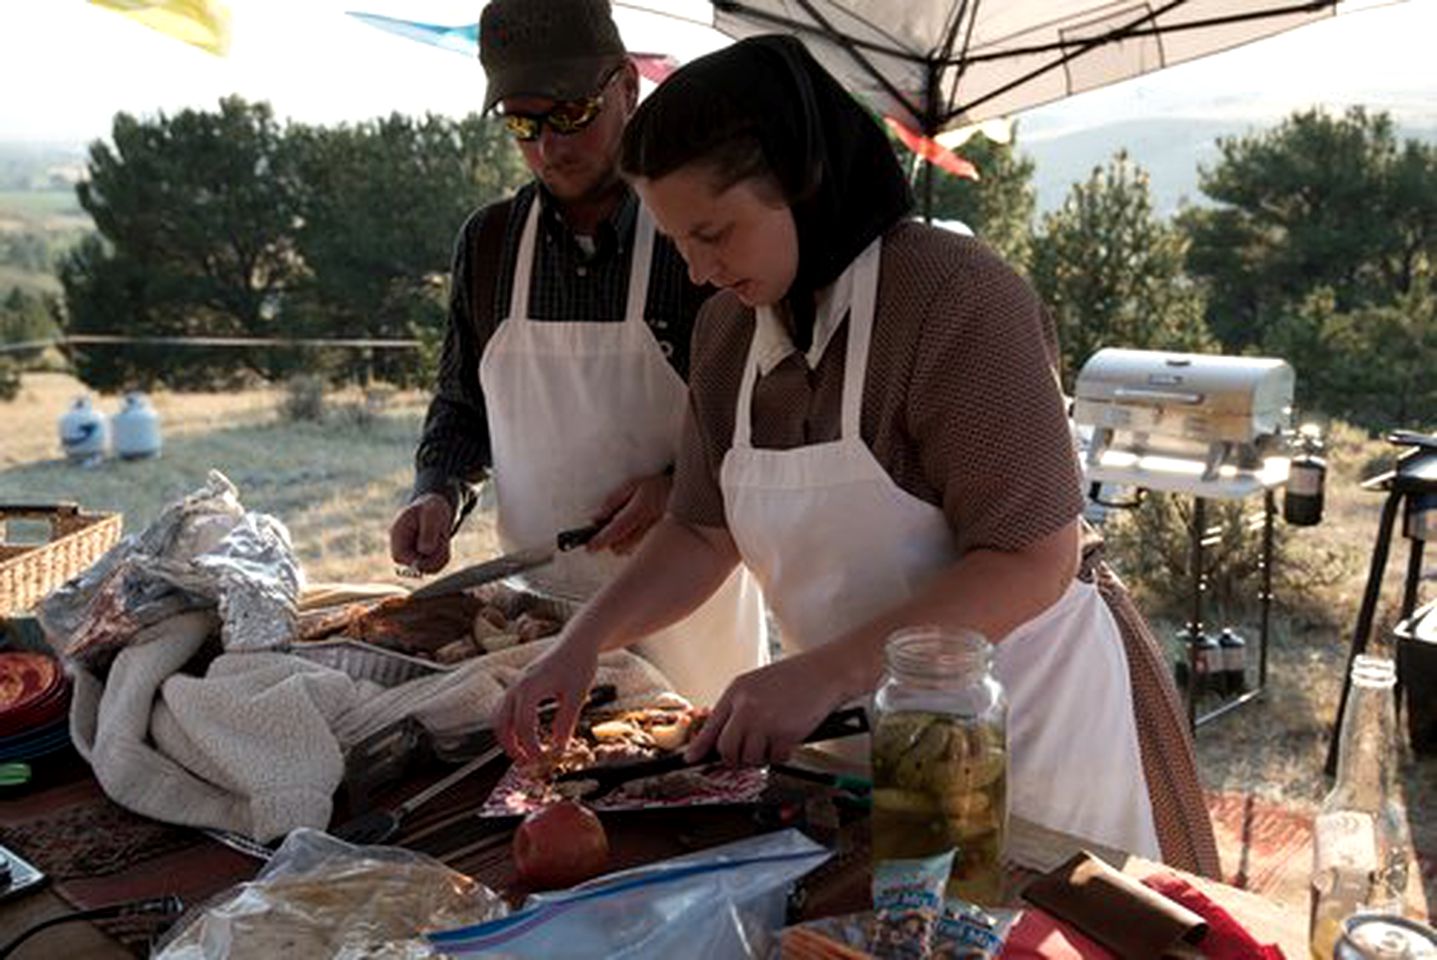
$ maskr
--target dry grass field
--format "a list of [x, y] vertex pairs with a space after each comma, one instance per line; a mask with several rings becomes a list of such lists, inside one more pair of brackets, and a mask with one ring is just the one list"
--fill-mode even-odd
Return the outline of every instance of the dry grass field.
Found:
[[[387, 530], [390, 519], [405, 500], [412, 477], [412, 455], [427, 400], [418, 393], [392, 394], [375, 410], [358, 391], [328, 395], [325, 416], [322, 422], [294, 422], [282, 417], [283, 389], [207, 394], [157, 393], [151, 399], [161, 419], [165, 447], [160, 458], [135, 461], [109, 460], [95, 467], [78, 467], [64, 460], [58, 444], [58, 418], [85, 389], [66, 374], [27, 374], [19, 398], [0, 407], [0, 502], [72, 500], [91, 510], [122, 511], [127, 533], [144, 528], [165, 505], [201, 486], [209, 469], [219, 469], [236, 484], [246, 508], [275, 516], [287, 525], [307, 575], [314, 580], [395, 581], [388, 555]], [[460, 556], [477, 558], [492, 548], [490, 526], [479, 517], [467, 525], [456, 548]], [[119, 397], [101, 397], [96, 404], [110, 414], [120, 409]]]
[[[389, 393], [379, 407], [356, 392], [329, 394], [323, 422], [295, 422], [282, 416], [283, 389], [220, 394], [157, 394], [152, 398], [162, 419], [165, 447], [160, 459], [77, 468], [60, 458], [56, 421], [83, 387], [64, 374], [27, 374], [19, 399], [0, 406], [0, 502], [71, 499], [88, 508], [123, 511], [128, 531], [143, 528], [164, 505], [201, 485], [209, 468], [220, 469], [236, 484], [247, 507], [279, 517], [289, 528], [298, 554], [311, 580], [395, 581], [387, 553], [387, 525], [409, 489], [412, 453], [427, 399], [420, 393]], [[1269, 686], [1265, 697], [1199, 729], [1200, 770], [1208, 787], [1254, 795], [1305, 812], [1313, 810], [1327, 788], [1322, 766], [1341, 675], [1382, 497], [1359, 489], [1359, 480], [1381, 468], [1388, 447], [1349, 430], [1336, 438], [1326, 520], [1318, 527], [1290, 532], [1290, 554], [1306, 573], [1288, 574], [1278, 591], [1269, 659]], [[1413, 827], [1423, 849], [1437, 852], [1437, 759], [1409, 760], [1403, 766]], [[456, 548], [460, 558], [476, 559], [494, 551], [491, 526], [482, 515], [471, 519]], [[1391, 626], [1406, 555], [1401, 540], [1389, 568], [1379, 626]], [[1150, 594], [1166, 585], [1147, 583], [1137, 593], [1146, 610], [1165, 606]], [[1160, 636], [1173, 637], [1182, 624], [1154, 617]], [[109, 413], [119, 409], [119, 398], [103, 397], [99, 405]], [[1253, 624], [1252, 614], [1235, 613], [1233, 622]], [[1185, 581], [1165, 587], [1182, 592]]]

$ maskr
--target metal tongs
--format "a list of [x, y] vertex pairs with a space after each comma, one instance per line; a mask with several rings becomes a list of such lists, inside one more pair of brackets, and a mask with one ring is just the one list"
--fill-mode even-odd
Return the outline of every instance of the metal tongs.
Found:
[[[721, 762], [721, 758], [716, 750], [712, 750], [697, 761], [689, 762], [679, 753], [653, 760], [608, 766], [592, 767], [562, 773], [555, 778], [555, 782], [577, 782], [584, 785], [579, 798], [590, 801], [604, 797], [620, 786], [627, 783], [690, 768], [702, 768]], [[860, 706], [839, 709], [831, 713], [803, 739], [802, 743], [812, 743], [867, 733], [869, 726], [865, 709]]]
[[[503, 747], [495, 746], [398, 805], [370, 810], [342, 823], [331, 832], [333, 836], [354, 844], [377, 844], [385, 842], [398, 833], [404, 820], [422, 806], [504, 755]], [[617, 697], [617, 688], [612, 684], [599, 684], [591, 690], [582, 709], [586, 711], [613, 702]], [[540, 709], [541, 716], [552, 716], [557, 707], [552, 701]]]

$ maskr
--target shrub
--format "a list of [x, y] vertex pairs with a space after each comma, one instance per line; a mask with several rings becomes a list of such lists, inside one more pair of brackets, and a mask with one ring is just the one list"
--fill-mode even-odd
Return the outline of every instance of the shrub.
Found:
[[20, 369], [13, 361], [6, 357], [0, 357], [0, 401], [9, 401], [18, 396], [21, 386]]
[[298, 421], [318, 422], [323, 419], [325, 411], [325, 397], [326, 385], [324, 380], [317, 376], [303, 374], [292, 377], [286, 381], [286, 394], [282, 402], [281, 413], [287, 420]]
[[[1104, 529], [1109, 560], [1130, 585], [1146, 615], [1188, 620], [1191, 609], [1191, 529], [1194, 501], [1190, 496], [1148, 493], [1138, 509], [1110, 514]], [[1205, 618], [1211, 623], [1224, 616], [1256, 612], [1259, 602], [1262, 550], [1262, 501], [1255, 497], [1240, 501], [1208, 500], [1205, 509], [1210, 538], [1203, 551], [1208, 588], [1203, 600]], [[1273, 589], [1278, 604], [1313, 621], [1325, 621], [1338, 611], [1327, 611], [1325, 589], [1345, 578], [1352, 569], [1353, 555], [1284, 524], [1279, 513], [1274, 522]]]

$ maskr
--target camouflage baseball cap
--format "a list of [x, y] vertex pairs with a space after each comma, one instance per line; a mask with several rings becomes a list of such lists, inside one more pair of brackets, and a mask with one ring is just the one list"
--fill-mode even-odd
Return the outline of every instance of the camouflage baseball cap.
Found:
[[628, 57], [611, 14], [610, 0], [492, 0], [482, 10], [479, 33], [479, 56], [488, 80], [483, 109], [487, 113], [498, 101], [511, 96], [539, 96], [562, 100], [576, 99], [595, 94], [605, 74]]

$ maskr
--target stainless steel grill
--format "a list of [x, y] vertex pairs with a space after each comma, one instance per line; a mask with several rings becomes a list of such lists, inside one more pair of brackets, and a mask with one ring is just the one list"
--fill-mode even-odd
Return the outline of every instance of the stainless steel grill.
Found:
[[[1288, 479], [1295, 374], [1291, 366], [1281, 359], [1200, 355], [1110, 348], [1095, 353], [1078, 373], [1073, 416], [1079, 435], [1089, 434], [1083, 465], [1095, 502], [1107, 506], [1136, 507], [1146, 489], [1194, 496], [1190, 532], [1191, 617], [1179, 637], [1189, 648], [1184, 671], [1190, 722], [1195, 727], [1261, 695], [1266, 683], [1276, 489]], [[1257, 687], [1248, 688], [1245, 642], [1229, 627], [1215, 639], [1205, 632], [1203, 597], [1208, 585], [1204, 549], [1216, 540], [1221, 527], [1208, 527], [1206, 499], [1239, 499], [1262, 493], [1262, 548]], [[1137, 498], [1119, 504], [1099, 496], [1105, 486], [1134, 487]], [[1219, 705], [1199, 716], [1198, 699], [1217, 694]]]
[[1290, 428], [1295, 375], [1291, 366], [1281, 359], [1187, 354], [1114, 348], [1105, 348], [1092, 355], [1077, 378], [1073, 416], [1078, 428], [1092, 430], [1083, 465], [1089, 481], [1226, 498], [1239, 497], [1280, 485], [1287, 477], [1286, 433]]

